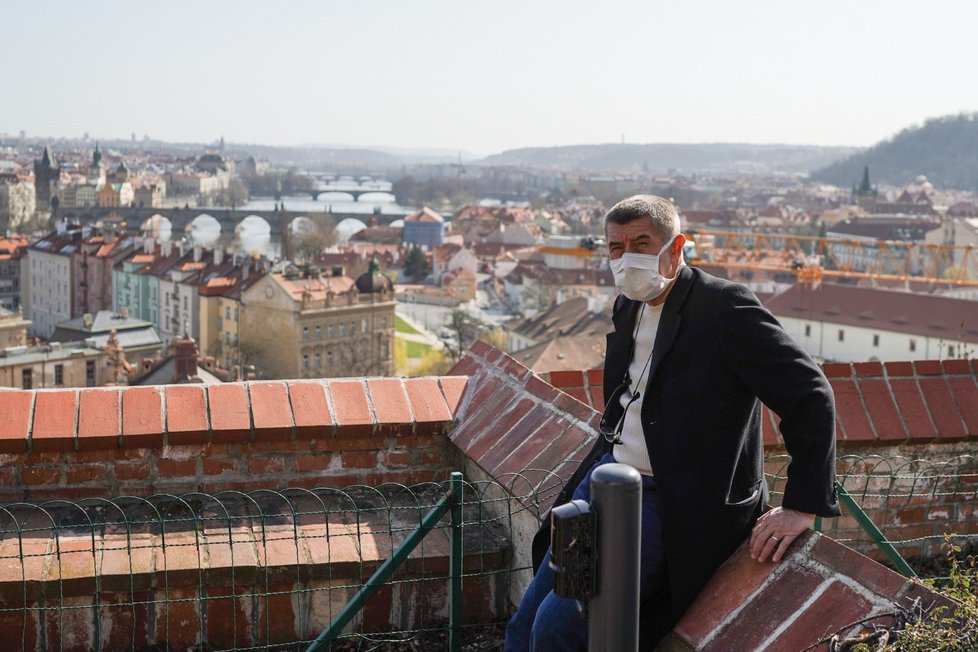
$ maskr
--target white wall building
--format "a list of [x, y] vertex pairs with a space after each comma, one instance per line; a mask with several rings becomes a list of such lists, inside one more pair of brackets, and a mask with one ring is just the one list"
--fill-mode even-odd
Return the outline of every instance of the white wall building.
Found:
[[45, 338], [50, 336], [58, 324], [72, 318], [73, 280], [73, 267], [71, 257], [83, 239], [83, 230], [68, 230], [60, 226], [58, 231], [30, 245], [27, 255], [27, 279], [22, 278], [22, 283], [29, 287], [25, 302], [25, 316], [33, 322], [31, 333]]
[[841, 362], [875, 360], [881, 361], [928, 360], [978, 357], [978, 301], [940, 296], [823, 283], [818, 288], [800, 284], [787, 291], [768, 300], [766, 306], [777, 318], [784, 328], [808, 353], [820, 360]]

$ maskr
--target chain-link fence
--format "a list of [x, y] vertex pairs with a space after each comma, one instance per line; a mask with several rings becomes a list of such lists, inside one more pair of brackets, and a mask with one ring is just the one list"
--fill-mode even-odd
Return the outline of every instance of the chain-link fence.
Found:
[[[410, 486], [396, 485], [172, 495], [0, 505], [0, 633], [10, 649], [39, 650], [301, 650], [332, 621], [377, 568], [420, 523], [424, 515], [449, 491], [447, 482]], [[978, 457], [960, 456], [937, 462], [895, 457], [846, 455], [839, 458], [839, 480], [905, 558], [938, 553], [947, 532], [967, 536], [978, 531]], [[529, 576], [525, 555], [513, 555], [514, 530], [531, 528], [562, 486], [559, 477], [549, 471], [528, 470], [491, 481], [466, 483], [463, 494], [463, 645], [467, 650], [499, 649], [499, 627], [511, 611], [511, 584]], [[443, 649], [447, 637], [449, 546], [445, 518], [408, 558], [333, 645], [333, 649]], [[873, 543], [849, 514], [823, 522], [825, 533], [877, 558]], [[789, 458], [775, 455], [767, 460], [768, 481], [775, 504], [781, 499]]]

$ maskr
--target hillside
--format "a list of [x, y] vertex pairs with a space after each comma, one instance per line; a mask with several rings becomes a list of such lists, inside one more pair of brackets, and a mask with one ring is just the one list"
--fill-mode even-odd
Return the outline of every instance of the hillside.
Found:
[[642, 171], [661, 172], [676, 170], [687, 172], [739, 172], [743, 173], [804, 172], [823, 166], [855, 152], [857, 148], [794, 145], [727, 144], [723, 143], [697, 144], [661, 144], [607, 144], [513, 149], [492, 155], [482, 161], [488, 164], [526, 166], [609, 173]]
[[813, 172], [811, 178], [846, 187], [860, 181], [864, 165], [868, 165], [873, 180], [900, 186], [912, 181], [916, 176], [924, 174], [936, 187], [978, 191], [978, 112], [931, 119], [921, 126], [907, 128], [885, 141]]

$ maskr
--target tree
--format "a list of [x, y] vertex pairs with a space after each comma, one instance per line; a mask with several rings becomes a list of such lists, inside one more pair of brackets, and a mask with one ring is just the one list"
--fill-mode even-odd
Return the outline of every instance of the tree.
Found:
[[431, 269], [426, 254], [415, 244], [405, 257], [404, 272], [407, 277], [415, 282], [421, 281], [430, 273]]

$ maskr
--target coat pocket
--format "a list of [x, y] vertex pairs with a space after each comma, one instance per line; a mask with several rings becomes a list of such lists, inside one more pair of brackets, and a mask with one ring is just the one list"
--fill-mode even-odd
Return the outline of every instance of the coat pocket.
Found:
[[761, 492], [763, 479], [759, 479], [742, 490], [732, 490], [725, 501], [727, 506], [743, 506], [751, 504], [757, 500]]

